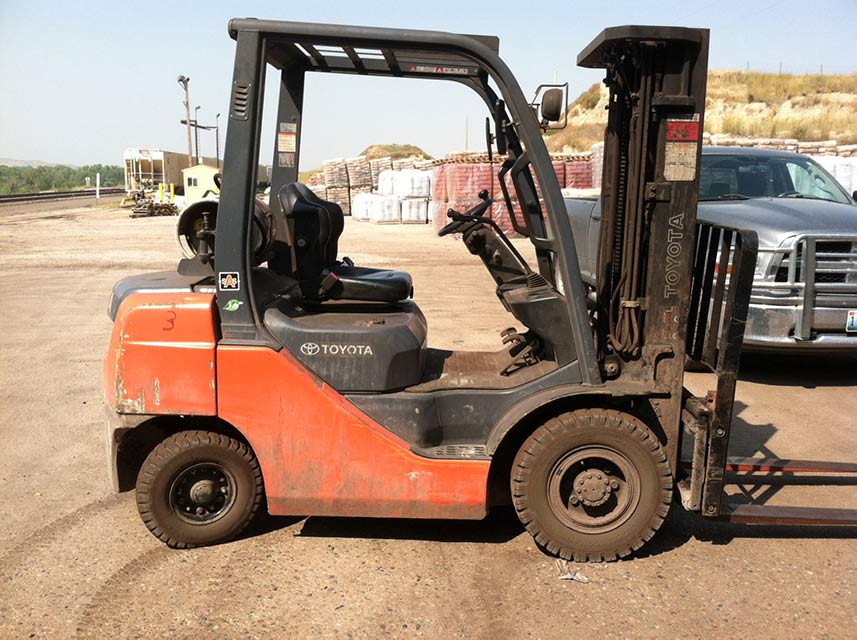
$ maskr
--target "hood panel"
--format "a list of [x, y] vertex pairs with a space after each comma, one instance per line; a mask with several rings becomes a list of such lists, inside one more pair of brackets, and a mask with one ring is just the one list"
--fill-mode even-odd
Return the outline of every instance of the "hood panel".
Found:
[[836, 233], [857, 234], [857, 206], [818, 200], [791, 198], [754, 198], [749, 200], [733, 201], [712, 201], [700, 202], [698, 206], [698, 216], [700, 220], [715, 224], [754, 230], [758, 233], [760, 246], [779, 246], [786, 238], [799, 234], [823, 234]]

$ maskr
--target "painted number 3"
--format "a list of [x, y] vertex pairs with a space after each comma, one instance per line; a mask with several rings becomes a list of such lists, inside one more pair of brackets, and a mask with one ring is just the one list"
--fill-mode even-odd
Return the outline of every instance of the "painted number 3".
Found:
[[178, 314], [171, 310], [167, 312], [169, 315], [163, 327], [163, 331], [172, 331], [175, 325], [175, 320]]

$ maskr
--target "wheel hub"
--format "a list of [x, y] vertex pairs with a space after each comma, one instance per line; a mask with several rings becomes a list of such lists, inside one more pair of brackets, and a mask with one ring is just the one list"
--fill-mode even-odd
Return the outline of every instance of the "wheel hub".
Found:
[[607, 473], [597, 469], [589, 468], [577, 476], [573, 483], [574, 491], [570, 498], [570, 502], [572, 506], [578, 502], [588, 506], [598, 506], [605, 503], [608, 500], [613, 489], [618, 487], [618, 481], [610, 477]]
[[216, 486], [214, 481], [210, 480], [200, 480], [192, 485], [189, 492], [190, 498], [195, 505], [202, 506], [210, 504], [214, 499], [216, 495]]
[[554, 514], [563, 524], [576, 531], [584, 533], [602, 533], [616, 529], [629, 519], [640, 499], [640, 481], [635, 468], [621, 452], [611, 447], [595, 445], [569, 451], [556, 462], [549, 476], [547, 491], [549, 504]]
[[231, 474], [222, 466], [214, 463], [199, 463], [190, 466], [179, 472], [173, 481], [170, 491], [170, 503], [176, 514], [184, 520], [193, 524], [205, 524], [218, 519], [228, 512], [235, 500], [235, 481]]

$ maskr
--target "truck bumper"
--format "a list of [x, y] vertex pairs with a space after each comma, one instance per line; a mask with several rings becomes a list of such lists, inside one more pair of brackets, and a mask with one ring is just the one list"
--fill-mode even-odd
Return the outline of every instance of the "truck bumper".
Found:
[[756, 302], [751, 302], [748, 313], [744, 342], [744, 351], [817, 352], [857, 353], [857, 332], [846, 333], [847, 308], [815, 307], [812, 314], [812, 331], [809, 339], [801, 339], [794, 336], [801, 307], [789, 305], [775, 305]]

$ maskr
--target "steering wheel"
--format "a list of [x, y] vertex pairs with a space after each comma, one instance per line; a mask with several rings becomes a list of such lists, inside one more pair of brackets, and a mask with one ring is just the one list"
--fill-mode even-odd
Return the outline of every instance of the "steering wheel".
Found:
[[450, 209], [448, 210], [447, 215], [452, 221], [447, 224], [438, 231], [438, 236], [444, 236], [458, 231], [469, 224], [476, 223], [480, 221], [473, 218], [481, 218], [487, 211], [493, 203], [493, 199], [489, 198], [487, 190], [481, 190], [478, 195], [483, 201], [474, 207], [463, 213]]
[[778, 198], [785, 197], [793, 195], [802, 195], [799, 191], [793, 190], [788, 190], [781, 193], [776, 196]]

